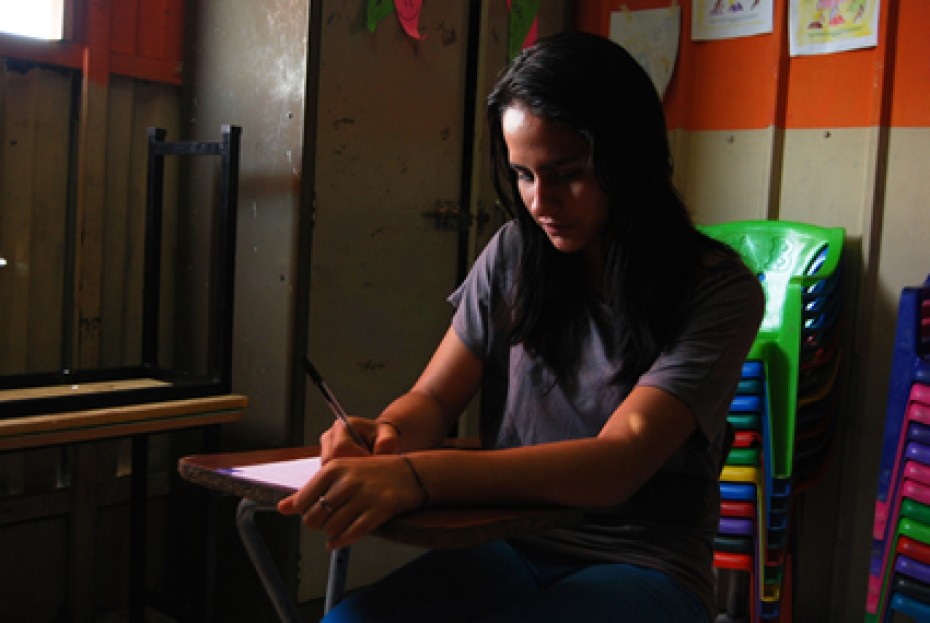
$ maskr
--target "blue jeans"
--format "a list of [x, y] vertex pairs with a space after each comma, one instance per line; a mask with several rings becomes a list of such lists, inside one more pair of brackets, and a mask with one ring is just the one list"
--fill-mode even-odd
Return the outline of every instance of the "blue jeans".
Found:
[[324, 618], [324, 623], [359, 622], [437, 623], [472, 622], [490, 623], [605, 622], [708, 623], [710, 614], [699, 599], [662, 573], [626, 564], [570, 564], [499, 541], [464, 549], [431, 551], [402, 567], [376, 583], [347, 597]]

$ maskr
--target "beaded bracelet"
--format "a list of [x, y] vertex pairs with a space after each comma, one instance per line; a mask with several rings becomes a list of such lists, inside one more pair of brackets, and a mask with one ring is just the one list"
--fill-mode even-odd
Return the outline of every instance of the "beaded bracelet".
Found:
[[431, 497], [429, 492], [410, 458], [406, 455], [401, 455], [401, 457], [406, 463], [414, 477], [418, 485], [424, 494], [424, 499], [420, 506], [421, 509], [429, 505]]

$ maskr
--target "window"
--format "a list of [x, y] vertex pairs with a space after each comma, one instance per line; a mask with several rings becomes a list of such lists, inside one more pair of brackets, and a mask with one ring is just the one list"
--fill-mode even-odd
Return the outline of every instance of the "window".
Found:
[[0, 0], [0, 32], [48, 40], [61, 40], [64, 35], [64, 10], [65, 0]]

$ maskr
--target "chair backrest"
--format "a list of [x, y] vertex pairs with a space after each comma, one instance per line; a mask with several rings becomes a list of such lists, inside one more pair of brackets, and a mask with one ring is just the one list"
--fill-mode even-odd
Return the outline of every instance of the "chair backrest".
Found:
[[751, 220], [722, 223], [703, 227], [703, 231], [712, 237], [730, 246], [738, 252], [748, 267], [758, 275], [766, 296], [766, 310], [761, 330], [773, 329], [778, 331], [786, 320], [800, 324], [801, 309], [786, 309], [785, 292], [789, 283], [797, 284], [803, 290], [816, 288], [822, 281], [834, 275], [838, 267], [845, 236], [844, 228], [826, 228], [804, 223], [785, 221]]
[[759, 332], [748, 357], [765, 363], [767, 381], [772, 473], [775, 478], [790, 479], [792, 470], [796, 413], [798, 405], [802, 334], [824, 328], [824, 317], [815, 315], [805, 315], [805, 307], [815, 310], [828, 309], [829, 305], [809, 305], [811, 299], [835, 289], [824, 284], [838, 275], [845, 238], [845, 230], [789, 221], [748, 220], [730, 222], [700, 227], [703, 232], [735, 249], [748, 267], [758, 275], [765, 294], [766, 306]]

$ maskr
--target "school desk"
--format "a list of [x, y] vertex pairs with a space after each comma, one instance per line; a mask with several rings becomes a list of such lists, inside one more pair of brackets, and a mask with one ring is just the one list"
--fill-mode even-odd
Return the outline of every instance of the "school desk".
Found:
[[[273, 510], [276, 503], [292, 491], [277, 486], [244, 480], [228, 470], [237, 467], [312, 457], [319, 454], [318, 445], [257, 451], [187, 456], [179, 460], [179, 472], [182, 478], [213, 490], [242, 498], [237, 515], [237, 528], [249, 555], [282, 621], [300, 621], [297, 609], [272, 562], [254, 522], [254, 514], [259, 511]], [[375, 536], [408, 545], [434, 549], [464, 547], [492, 540], [580, 523], [582, 516], [581, 509], [525, 507], [446, 507], [425, 509], [396, 517], [374, 531]], [[348, 561], [348, 549], [335, 551], [331, 557], [325, 609], [329, 609], [341, 597]]]

